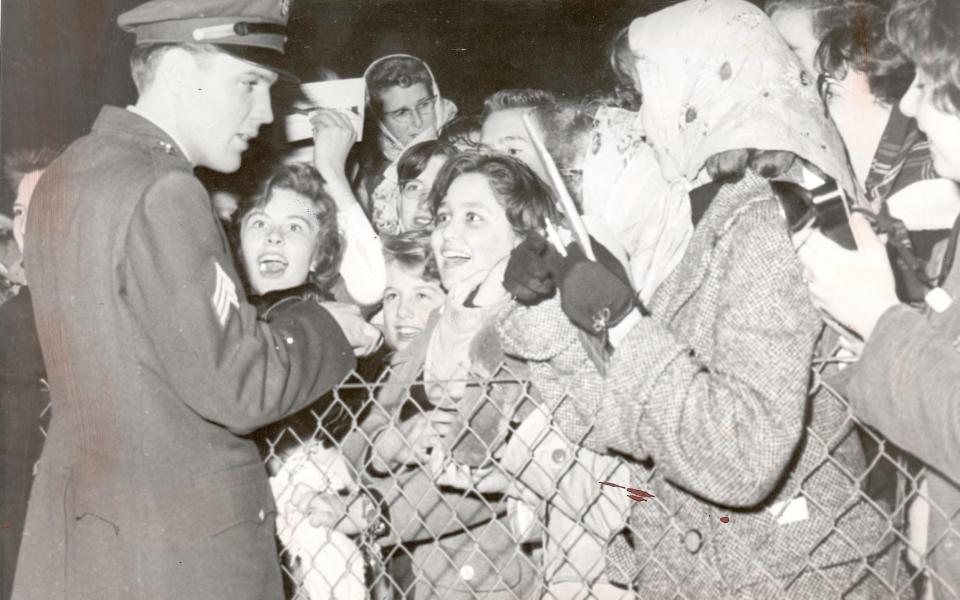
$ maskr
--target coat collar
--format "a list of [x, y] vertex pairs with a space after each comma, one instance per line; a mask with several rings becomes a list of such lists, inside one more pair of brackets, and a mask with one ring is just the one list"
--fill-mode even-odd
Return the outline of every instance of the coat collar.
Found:
[[144, 149], [153, 152], [161, 152], [170, 156], [179, 158], [192, 167], [189, 161], [175, 140], [151, 121], [133, 112], [122, 108], [111, 106], [104, 106], [99, 114], [93, 126], [93, 131], [122, 137]]
[[651, 312], [662, 319], [670, 320], [677, 314], [701, 285], [708, 274], [714, 251], [720, 238], [726, 234], [739, 216], [756, 201], [765, 199], [769, 196], [758, 195], [752, 190], [769, 188], [769, 182], [749, 170], [740, 181], [723, 185], [697, 225], [683, 258], [677, 267], [658, 289], [651, 303]]

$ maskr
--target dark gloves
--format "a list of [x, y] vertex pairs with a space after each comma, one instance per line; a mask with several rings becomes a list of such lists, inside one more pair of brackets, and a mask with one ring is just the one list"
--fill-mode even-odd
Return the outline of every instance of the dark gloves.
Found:
[[520, 303], [532, 305], [552, 296], [559, 287], [561, 298], [561, 307], [571, 321], [586, 332], [605, 339], [607, 329], [616, 325], [637, 305], [636, 294], [629, 282], [629, 277], [620, 262], [602, 245], [590, 238], [597, 262], [589, 261], [578, 244], [572, 242], [567, 248], [567, 257], [563, 256], [539, 234], [531, 233], [512, 253], [505, 271], [504, 286]]

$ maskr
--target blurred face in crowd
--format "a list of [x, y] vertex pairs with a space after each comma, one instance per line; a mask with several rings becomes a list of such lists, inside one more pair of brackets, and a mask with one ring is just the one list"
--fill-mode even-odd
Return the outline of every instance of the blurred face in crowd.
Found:
[[503, 207], [495, 195], [486, 177], [478, 173], [469, 173], [460, 176], [452, 182], [437, 212], [435, 229], [432, 235], [431, 244], [440, 270], [443, 286], [450, 292], [460, 283], [472, 279], [490, 271], [497, 263], [507, 257], [511, 251], [521, 240], [508, 221]]
[[181, 88], [178, 110], [177, 136], [193, 163], [221, 172], [232, 173], [240, 167], [242, 153], [248, 148], [250, 140], [256, 137], [261, 126], [273, 121], [270, 94], [270, 88], [277, 78], [276, 73], [224, 53], [193, 56], [193, 67], [184, 70], [185, 81]]
[[870, 88], [868, 75], [852, 68], [847, 70], [845, 77], [842, 81], [829, 77], [825, 78], [820, 90], [829, 115], [836, 125], [849, 155], [856, 176], [861, 183], [865, 182], [880, 140], [889, 118], [889, 107], [879, 103]]
[[241, 228], [241, 245], [245, 269], [249, 280], [255, 291], [259, 294], [296, 287], [306, 282], [316, 253], [319, 236], [319, 225], [312, 202], [307, 198], [291, 190], [276, 187], [271, 192], [270, 200], [261, 208], [254, 208], [244, 218]]
[[935, 169], [940, 176], [960, 182], [960, 113], [944, 111], [936, 102], [933, 95], [934, 85], [931, 79], [918, 68], [914, 81], [900, 102], [901, 111], [907, 116], [916, 118], [919, 127], [929, 139]]
[[389, 260], [386, 265], [386, 286], [383, 301], [384, 335], [386, 342], [399, 351], [407, 346], [423, 332], [431, 312], [442, 304], [445, 296], [438, 282], [422, 278], [423, 267], [406, 266], [395, 260]]
[[34, 191], [43, 173], [42, 169], [25, 174], [20, 181], [18, 186], [15, 200], [13, 206], [13, 234], [17, 244], [21, 251], [24, 249], [24, 241], [28, 212], [31, 199]]
[[481, 131], [481, 152], [494, 152], [512, 156], [525, 163], [544, 181], [548, 180], [545, 172], [522, 120], [522, 116], [527, 109], [521, 108], [499, 110], [491, 114], [484, 120]]
[[389, 87], [379, 93], [382, 115], [382, 121], [388, 130], [399, 142], [403, 146], [407, 146], [423, 132], [436, 127], [435, 97], [425, 84], [417, 83], [408, 87], [396, 86]]
[[427, 229], [432, 225], [433, 219], [427, 200], [430, 191], [440, 170], [447, 161], [448, 157], [442, 155], [431, 157], [421, 173], [415, 179], [404, 182], [401, 187], [401, 194], [399, 206], [399, 217], [402, 231], [410, 231]]
[[812, 14], [809, 10], [784, 8], [773, 13], [770, 18], [776, 28], [793, 51], [800, 59], [805, 69], [812, 75], [818, 74], [815, 64], [816, 52], [819, 46], [819, 40], [815, 37], [813, 29]]

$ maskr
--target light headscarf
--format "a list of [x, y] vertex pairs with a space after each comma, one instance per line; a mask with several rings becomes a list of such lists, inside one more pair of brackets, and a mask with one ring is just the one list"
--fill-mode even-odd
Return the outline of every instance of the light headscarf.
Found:
[[826, 114], [815, 85], [762, 10], [743, 0], [689, 0], [633, 21], [629, 30], [629, 45], [636, 59], [635, 68], [643, 99], [641, 118], [648, 142], [653, 148], [674, 196], [690, 191], [707, 159], [720, 152], [737, 149], [787, 150], [811, 163], [841, 184], [852, 198], [862, 201], [845, 156], [840, 135]]
[[[384, 180], [377, 186], [372, 196], [372, 222], [379, 233], [400, 234], [399, 215], [399, 184], [397, 172], [397, 162], [406, 149], [420, 142], [437, 139], [440, 128], [456, 116], [458, 108], [451, 100], [442, 97], [435, 78], [428, 64], [417, 57], [405, 54], [392, 54], [378, 59], [371, 63], [364, 72], [367, 94], [367, 113], [377, 118], [379, 149], [391, 163], [384, 172]], [[428, 73], [431, 83], [431, 92], [434, 97], [434, 126], [427, 128], [405, 146], [393, 135], [372, 109], [369, 77], [379, 63], [396, 58], [407, 58], [419, 62]]]
[[582, 206], [585, 216], [599, 220], [618, 240], [628, 256], [630, 276], [642, 302], [648, 302], [659, 285], [681, 260], [692, 231], [690, 204], [685, 195], [671, 195], [652, 149], [645, 141], [639, 113], [605, 106], [599, 108], [594, 117], [595, 124], [587, 142], [582, 167], [583, 176], [581, 190]]

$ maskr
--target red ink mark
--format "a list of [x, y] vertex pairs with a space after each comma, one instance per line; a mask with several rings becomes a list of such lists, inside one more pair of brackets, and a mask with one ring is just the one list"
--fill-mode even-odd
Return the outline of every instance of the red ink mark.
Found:
[[728, 516], [722, 516], [721, 518], [720, 516], [720, 521], [725, 524], [728, 523], [729, 523], [730, 520]]
[[645, 502], [649, 498], [656, 497], [652, 494], [640, 489], [627, 487], [611, 482], [598, 482], [603, 486], [608, 486], [626, 490], [629, 499], [639, 502]]
[[13, 527], [8, 523], [2, 523], [1, 525], [0, 523], [0, 528], [4, 529]]
[[610, 482], [603, 481], [599, 482], [601, 486], [608, 486], [623, 489], [625, 489], [624, 486], [611, 482]]

